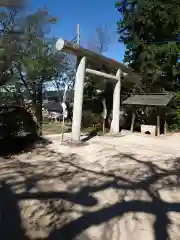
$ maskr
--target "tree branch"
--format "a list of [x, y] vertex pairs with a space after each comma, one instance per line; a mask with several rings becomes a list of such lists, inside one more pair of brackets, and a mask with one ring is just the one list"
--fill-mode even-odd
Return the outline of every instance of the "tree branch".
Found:
[[20, 78], [28, 92], [34, 103], [34, 94], [32, 93], [31, 92], [29, 87], [22, 74], [20, 67], [19, 67], [17, 63], [16, 66], [18, 70], [20, 77]]
[[11, 92], [7, 87], [3, 86], [4, 90], [6, 90], [8, 92], [13, 94], [14, 98], [17, 98], [17, 94], [15, 92]]

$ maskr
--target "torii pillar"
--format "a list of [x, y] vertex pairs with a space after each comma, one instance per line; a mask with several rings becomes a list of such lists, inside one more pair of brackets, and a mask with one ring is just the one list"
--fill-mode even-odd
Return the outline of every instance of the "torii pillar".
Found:
[[84, 86], [85, 71], [86, 65], [86, 57], [83, 57], [80, 61], [78, 66], [77, 68], [75, 81], [74, 94], [74, 98], [73, 113], [72, 132], [72, 141], [77, 142], [79, 142], [80, 141], [81, 129], [82, 111]]

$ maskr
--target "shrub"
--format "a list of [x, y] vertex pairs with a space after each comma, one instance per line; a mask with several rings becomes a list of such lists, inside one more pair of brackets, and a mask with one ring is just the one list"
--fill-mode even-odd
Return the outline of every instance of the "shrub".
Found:
[[23, 107], [10, 105], [0, 106], [0, 137], [1, 139], [13, 137], [23, 134], [28, 134], [36, 136], [37, 134], [37, 127], [36, 123], [33, 118], [33, 116]]

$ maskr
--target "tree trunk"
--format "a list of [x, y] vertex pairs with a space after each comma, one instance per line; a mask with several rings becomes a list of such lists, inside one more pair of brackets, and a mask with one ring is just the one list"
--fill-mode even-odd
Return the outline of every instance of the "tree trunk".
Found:
[[42, 81], [38, 84], [37, 91], [37, 97], [35, 107], [35, 115], [37, 120], [38, 128], [38, 133], [41, 137], [42, 135]]

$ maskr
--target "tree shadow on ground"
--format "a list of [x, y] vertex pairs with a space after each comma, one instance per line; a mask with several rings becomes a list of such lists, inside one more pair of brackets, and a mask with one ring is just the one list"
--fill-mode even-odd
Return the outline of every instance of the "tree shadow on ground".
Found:
[[[0, 195], [0, 235], [1, 239], [14, 240], [14, 239], [21, 240], [29, 240], [33, 239], [40, 240], [47, 238], [36, 238], [26, 235], [27, 229], [23, 228], [21, 217], [21, 211], [19, 207], [19, 203], [23, 201], [32, 200], [37, 200], [43, 202], [48, 201], [51, 206], [50, 212], [52, 211], [60, 216], [63, 212], [67, 211], [62, 207], [60, 210], [60, 207], [56, 208], [53, 203], [60, 199], [76, 204], [87, 207], [93, 206], [97, 204], [97, 200], [89, 195], [83, 195], [83, 193], [72, 193], [68, 191], [52, 191], [44, 192], [45, 191], [34, 192], [36, 193], [25, 191], [21, 193], [14, 193], [11, 185], [7, 182], [13, 180], [10, 177], [6, 182], [4, 181], [1, 182]], [[30, 181], [35, 182], [31, 185], [35, 185], [38, 180], [44, 178], [40, 174], [39, 178], [33, 179], [27, 179], [27, 182], [24, 183], [28, 185]], [[66, 240], [67, 238], [60, 234], [59, 234], [57, 239]], [[27, 163], [24, 167], [28, 168]], [[16, 183], [13, 187], [20, 184]], [[32, 219], [28, 219], [28, 221], [32, 221]], [[88, 236], [86, 239], [88, 240]]]
[[[180, 213], [180, 203], [167, 202], [161, 199], [159, 192], [159, 190], [164, 189], [170, 189], [173, 187], [179, 188], [180, 168], [180, 159], [176, 159], [174, 163], [173, 169], [169, 170], [162, 169], [156, 165], [150, 162], [144, 162], [136, 159], [132, 156], [127, 154], [124, 156], [144, 165], [149, 168], [149, 176], [139, 181], [131, 181], [124, 177], [114, 175], [114, 179], [106, 182], [102, 184], [94, 186], [85, 186], [80, 189], [80, 191], [89, 195], [108, 188], [112, 188], [120, 190], [125, 190], [126, 194], [128, 190], [134, 191], [140, 190], [144, 190], [148, 194], [152, 201], [135, 200], [121, 201], [108, 207], [103, 208], [92, 212], [88, 212], [76, 219], [65, 225], [58, 230], [53, 231], [49, 237], [49, 239], [58, 239], [59, 235], [66, 236], [66, 239], [75, 239], [75, 237], [80, 235], [91, 226], [97, 226], [110, 220], [116, 217], [122, 218], [126, 213], [145, 213], [154, 215], [156, 218], [153, 228], [154, 228], [154, 235], [156, 240], [164, 240], [169, 239], [168, 225], [172, 223], [167, 214], [171, 212]], [[101, 175], [109, 177], [113, 177], [113, 174], [111, 173], [98, 172], [94, 171], [94, 175], [95, 174]], [[92, 172], [93, 171], [76, 165], [76, 167], [84, 171], [88, 171]], [[177, 178], [174, 182], [166, 178], [171, 176], [175, 176]], [[153, 187], [153, 184], [161, 180], [161, 184], [157, 187]], [[75, 166], [75, 164], [71, 162], [68, 164]]]
[[9, 186], [4, 182], [1, 183], [0, 194], [0, 238], [2, 239], [15, 240], [13, 239], [23, 240], [27, 240], [29, 239], [25, 236], [24, 231], [21, 225], [21, 221], [20, 210], [18, 204], [18, 200], [14, 194]]
[[86, 137], [82, 139], [82, 142], [86, 142], [90, 140], [96, 136], [97, 136], [97, 132], [98, 131], [94, 130], [90, 132]]
[[[124, 157], [126, 161], [133, 161], [138, 164], [137, 167], [140, 174], [132, 178], [133, 173], [138, 171], [134, 167], [124, 173], [122, 167], [109, 171], [97, 171], [83, 167], [76, 161], [77, 156], [74, 154], [66, 156], [51, 151], [49, 154], [54, 157], [47, 162], [34, 165], [20, 162], [20, 165], [14, 164], [15, 170], [19, 169], [20, 173], [25, 179], [24, 183], [26, 187], [26, 191], [10, 194], [10, 198], [15, 199], [9, 208], [4, 208], [3, 213], [7, 217], [2, 225], [8, 225], [13, 229], [17, 229], [17, 233], [20, 234], [18, 240], [22, 236], [24, 236], [21, 227], [21, 220], [18, 205], [18, 201], [31, 200], [50, 201], [50, 206], [51, 212], [56, 213], [59, 219], [63, 218], [63, 214], [72, 210], [64, 207], [55, 206], [53, 201], [61, 199], [65, 201], [85, 207], [90, 207], [97, 206], [99, 202], [95, 194], [103, 190], [112, 188], [123, 193], [123, 197], [117, 202], [95, 210], [81, 212], [81, 216], [77, 217], [75, 220], [71, 219], [62, 223], [59, 228], [54, 224], [53, 229], [47, 238], [42, 239], [50, 239], [54, 240], [59, 239], [66, 240], [75, 239], [90, 240], [85, 231], [92, 226], [98, 226], [118, 217], [120, 219], [127, 213], [143, 213], [152, 214], [156, 219], [153, 227], [156, 240], [165, 240], [169, 238], [168, 227], [172, 220], [167, 215], [172, 212], [180, 214], [180, 203], [166, 201], [161, 198], [160, 191], [164, 189], [170, 190], [175, 187], [179, 189], [180, 185], [180, 159], [168, 159], [172, 162], [172, 166], [168, 169], [164, 169], [153, 163], [140, 160], [131, 155], [125, 154], [120, 154], [112, 156], [112, 158], [119, 158], [122, 162]], [[75, 192], [71, 189], [55, 191], [52, 188], [46, 192], [39, 190], [37, 192], [31, 191], [37, 184], [40, 179], [47, 179], [54, 174], [54, 169], [55, 168], [59, 173], [55, 174], [56, 179], [62, 179], [66, 183], [71, 179], [78, 188]], [[128, 194], [128, 191], [132, 191], [135, 195], [137, 191], [145, 191], [151, 200], [135, 199], [124, 200]], [[84, 184], [76, 183], [74, 176], [78, 178], [81, 172], [86, 176]], [[9, 211], [17, 217], [16, 224], [12, 225], [10, 217], [5, 213]], [[56, 162], [64, 167], [62, 174], [56, 165]], [[6, 192], [10, 192], [6, 182], [5, 188]], [[140, 167], [146, 167], [142, 173]], [[46, 151], [43, 157], [48, 157]], [[9, 195], [5, 192], [4, 196]], [[101, 183], [101, 177], [104, 179]], [[9, 179], [13, 180], [10, 175]], [[21, 184], [17, 182], [16, 185]], [[71, 173], [71, 167], [73, 170]], [[92, 178], [92, 173], [94, 177]]]
[[31, 151], [37, 147], [37, 145], [41, 145], [44, 146], [51, 143], [52, 142], [48, 140], [37, 135], [35, 136], [31, 134], [29, 134], [25, 136], [13, 136], [0, 139], [0, 156], [3, 157], [7, 157], [13, 155], [19, 154], [25, 152]]

